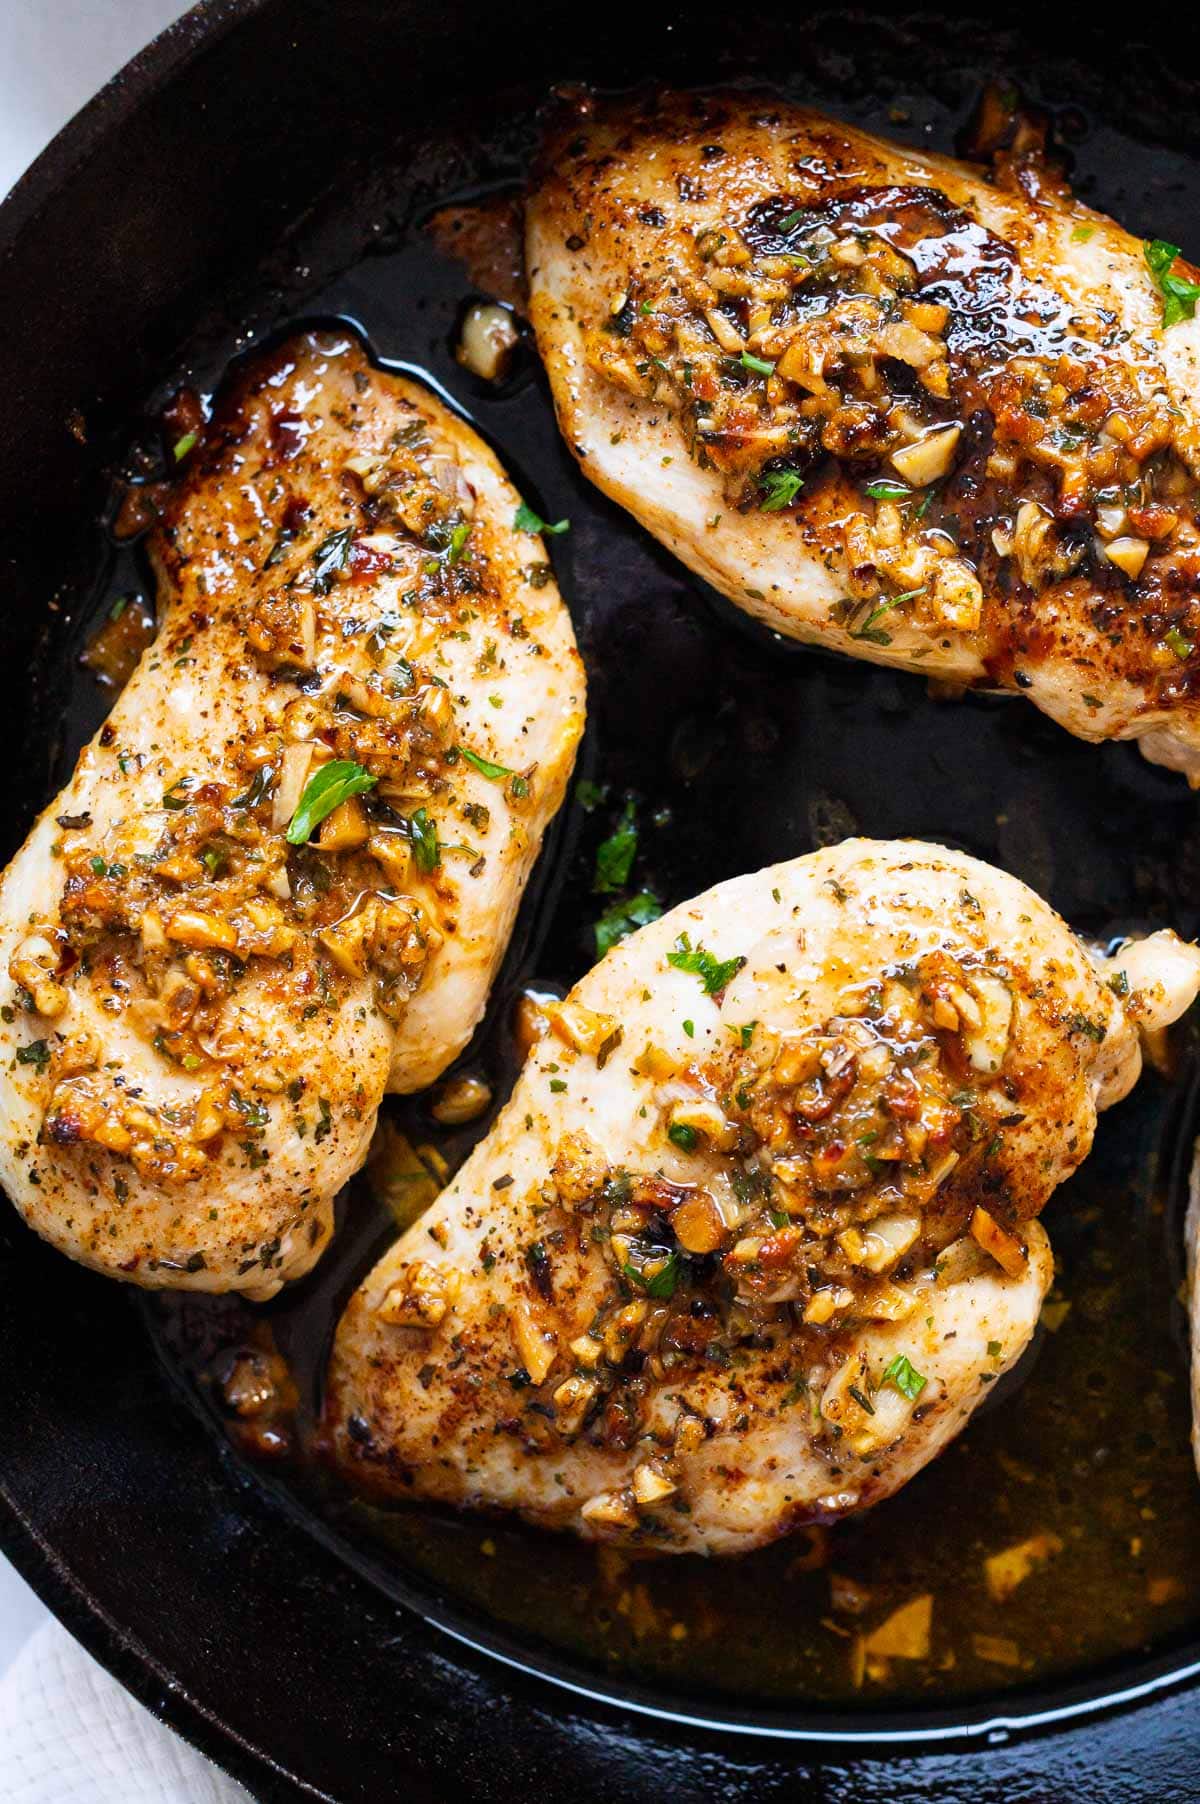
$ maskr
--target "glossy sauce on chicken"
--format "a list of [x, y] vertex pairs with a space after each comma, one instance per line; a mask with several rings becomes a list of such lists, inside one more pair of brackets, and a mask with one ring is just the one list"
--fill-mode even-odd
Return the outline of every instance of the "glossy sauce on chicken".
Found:
[[327, 1423], [340, 1469], [371, 1492], [517, 1510], [532, 1522], [625, 1546], [730, 1554], [754, 1549], [807, 1523], [833, 1521], [892, 1495], [961, 1429], [981, 1397], [1028, 1345], [1053, 1266], [1038, 1211], [1089, 1151], [1097, 1113], [1129, 1092], [1140, 1068], [1137, 1024], [1174, 1020], [1200, 988], [1200, 953], [1161, 933], [1099, 970], [1059, 919], [1023, 885], [975, 860], [921, 843], [853, 841], [719, 885], [622, 942], [558, 1005], [503, 1115], [431, 1211], [386, 1254], [350, 1300], [333, 1345]]
[[[172, 448], [183, 479], [170, 489], [149, 545], [162, 600], [159, 630], [69, 782], [6, 872], [0, 899], [0, 1036], [12, 1058], [0, 1096], [5, 1180], [28, 1220], [78, 1258], [140, 1283], [271, 1291], [315, 1262], [330, 1236], [333, 1195], [365, 1155], [381, 1093], [430, 1083], [465, 1044], [481, 1011], [542, 833], [562, 796], [583, 721], [584, 680], [545, 552], [516, 524], [521, 499], [482, 442], [426, 390], [374, 368], [352, 334], [310, 331], [254, 358], [224, 390], [212, 421], [186, 431]], [[120, 673], [128, 650], [128, 606], [106, 627], [100, 668]]]
[[[587, 471], [709, 580], [778, 629], [891, 662], [918, 660], [942, 675], [1023, 689], [1082, 737], [1136, 734], [1160, 757], [1159, 726], [1191, 745], [1200, 626], [1194, 283], [1158, 244], [1144, 246], [1080, 204], [1034, 160], [1003, 162], [996, 173], [909, 151], [765, 98], [666, 94], [638, 105], [586, 101], [551, 132], [531, 204], [529, 245], [533, 312], [564, 429]], [[697, 476], [671, 467], [686, 455]]]

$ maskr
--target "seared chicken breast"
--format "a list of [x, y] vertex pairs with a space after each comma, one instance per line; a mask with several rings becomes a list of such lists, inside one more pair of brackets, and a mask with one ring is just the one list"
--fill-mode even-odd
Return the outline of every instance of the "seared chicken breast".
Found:
[[481, 440], [422, 387], [375, 369], [346, 333], [312, 332], [285, 344], [243, 372], [200, 437], [151, 545], [160, 597], [158, 633], [70, 782], [39, 820], [0, 884], [0, 1176], [26, 1222], [75, 1259], [140, 1284], [270, 1294], [315, 1263], [331, 1234], [333, 1197], [366, 1154], [382, 1093], [428, 1085], [462, 1049], [479, 1019], [543, 832], [564, 794], [583, 720], [584, 680], [570, 625], [539, 540], [513, 526], [520, 498]]
[[1147, 756], [1200, 780], [1200, 335], [1190, 271], [1167, 244], [1145, 245], [1016, 157], [1000, 173], [892, 144], [769, 97], [667, 95], [643, 103], [587, 103], [550, 133], [528, 210], [529, 306], [563, 432], [585, 472], [707, 582], [780, 633], [964, 685], [1020, 690], [1068, 730], [1090, 740], [1137, 738]]
[[377, 1494], [513, 1509], [536, 1524], [668, 1551], [739, 1552], [806, 1522], [832, 1520], [891, 1494], [946, 1444], [1029, 1343], [1053, 1269], [1038, 1211], [1089, 1152], [1097, 1112], [1127, 1093], [1141, 1068], [1137, 1026], [1173, 1020], [1200, 988], [1200, 952], [1161, 932], [1105, 966], [1022, 883], [967, 856], [917, 843], [853, 841], [722, 884], [623, 941], [554, 1010], [504, 1113], [441, 1197], [381, 1260], [354, 1295], [337, 1330], [326, 1403], [330, 1441], [342, 1472]]

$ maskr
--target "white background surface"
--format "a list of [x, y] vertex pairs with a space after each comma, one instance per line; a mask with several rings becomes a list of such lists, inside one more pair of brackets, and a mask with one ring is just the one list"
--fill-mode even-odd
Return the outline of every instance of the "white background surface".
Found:
[[139, 49], [188, 8], [177, 0], [0, 0], [0, 194], [6, 193], [26, 167], [69, 118]]
[[[0, 0], [0, 196], [6, 192], [56, 132], [132, 55], [188, 7], [173, 0]], [[0, 1677], [48, 1613], [0, 1556]], [[3, 1752], [0, 1748], [0, 1801], [13, 1796], [4, 1781]]]

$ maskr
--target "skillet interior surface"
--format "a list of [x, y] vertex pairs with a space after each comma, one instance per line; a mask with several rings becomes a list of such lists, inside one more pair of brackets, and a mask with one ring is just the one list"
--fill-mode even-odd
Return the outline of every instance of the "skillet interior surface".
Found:
[[[106, 707], [77, 657], [115, 596], [145, 586], [136, 551], [118, 551], [96, 526], [109, 468], [181, 379], [210, 390], [232, 357], [296, 319], [335, 316], [363, 329], [375, 355], [424, 373], [467, 411], [547, 517], [571, 516], [572, 532], [552, 548], [592, 677], [591, 725], [581, 773], [610, 790], [599, 810], [573, 808], [552, 841], [470, 1064], [511, 1082], [507, 1009], [524, 981], [570, 982], [590, 962], [591, 858], [625, 791], [637, 794], [645, 826], [640, 874], [670, 904], [718, 879], [854, 831], [936, 837], [996, 861], [1034, 884], [1079, 928], [1102, 936], [1153, 920], [1198, 932], [1196, 804], [1180, 783], [1125, 748], [1084, 748], [1015, 702], [933, 703], [918, 680], [835, 662], [773, 640], [696, 585], [583, 483], [555, 434], [543, 381], [528, 353], [498, 394], [459, 371], [449, 350], [468, 279], [432, 252], [421, 227], [432, 206], [519, 180], [549, 79], [629, 80], [629, 55], [565, 42], [562, 25], [532, 8], [515, 44], [463, 7], [461, 52], [413, 81], [412, 20], [312, 6], [302, 69], [283, 52], [278, 9], [251, 7], [232, 38], [215, 8], [206, 47], [175, 70], [172, 108], [148, 80], [122, 170], [133, 205], [116, 213], [90, 299], [67, 303], [71, 260], [50, 208], [24, 225], [33, 250], [9, 266], [8, 315], [39, 272], [56, 271], [39, 366], [24, 314], [6, 351], [15, 405], [30, 415], [25, 463], [4, 447], [0, 476], [13, 503], [13, 602], [3, 619], [23, 773], [4, 796], [10, 849]], [[47, 1253], [6, 1217], [0, 1232], [4, 1494], [29, 1538], [17, 1550], [76, 1612], [89, 1605], [121, 1628], [91, 1632], [144, 1692], [156, 1670], [184, 1685], [170, 1708], [195, 1732], [207, 1711], [328, 1796], [369, 1797], [382, 1750], [414, 1750], [418, 1773], [453, 1751], [461, 1795], [506, 1796], [507, 1779], [462, 1733], [488, 1711], [501, 1741], [536, 1733], [538, 1766], [565, 1736], [596, 1784], [612, 1759], [636, 1791], [667, 1757], [682, 1788], [718, 1771], [733, 1795], [754, 1769], [768, 1797], [785, 1769], [710, 1748], [690, 1764], [660, 1729], [596, 1738], [594, 1721], [455, 1650], [388, 1603], [391, 1596], [504, 1657], [615, 1701], [774, 1732], [930, 1738], [1090, 1704], [1193, 1666], [1200, 1610], [1200, 1518], [1187, 1444], [1186, 1369], [1172, 1333], [1173, 1268], [1163, 1199], [1179, 1126], [1169, 1087], [1152, 1081], [1104, 1127], [1091, 1164], [1048, 1213], [1072, 1310], [1006, 1399], [943, 1461], [846, 1539], [838, 1554], [884, 1602], [979, 1565], [981, 1554], [1039, 1525], [1061, 1529], [1068, 1554], [1012, 1619], [1015, 1669], [974, 1655], [854, 1703], [819, 1638], [825, 1574], [795, 1570], [799, 1547], [729, 1566], [598, 1575], [593, 1554], [506, 1528], [409, 1512], [385, 1529], [323, 1493], [306, 1469], [270, 1480], [239, 1466], [178, 1402], [216, 1350], [248, 1332], [235, 1305], [130, 1303]], [[661, 17], [642, 44], [638, 72], [711, 80], [745, 72], [904, 140], [949, 149], [986, 75], [1020, 75], [1030, 95], [1053, 108], [1074, 155], [1077, 190], [1139, 231], [1200, 242], [1200, 114], [1155, 62], [1129, 54], [1119, 91], [1106, 67], [1051, 47], [1032, 76], [1019, 34], [965, 20], [809, 16], [755, 57], [753, 30], [732, 60], [692, 9], [686, 34]], [[309, 1395], [337, 1303], [377, 1249], [387, 1221], [364, 1193], [348, 1198], [339, 1245], [311, 1280], [265, 1312]], [[225, 239], [198, 163], [175, 193], [210, 258], [196, 262], [144, 177], [157, 130], [189, 170], [200, 156], [186, 94], [212, 124], [258, 74], [264, 84], [245, 148], [221, 150], [233, 210]], [[1117, 1732], [1165, 1752], [1187, 1719], [1174, 1701]], [[409, 106], [389, 113], [376, 64], [404, 60]], [[282, 144], [299, 165], [240, 203]], [[99, 194], [73, 199], [82, 230], [100, 231]], [[1179, 1588], [1152, 1606], [1145, 1586], [1159, 1575]], [[869, 1796], [887, 1769], [843, 1781]], [[483, 67], [514, 72], [503, 91], [484, 82]], [[218, 1657], [197, 1665], [196, 1624]], [[148, 1357], [146, 1320], [169, 1377]], [[116, 277], [145, 277], [123, 301]]]

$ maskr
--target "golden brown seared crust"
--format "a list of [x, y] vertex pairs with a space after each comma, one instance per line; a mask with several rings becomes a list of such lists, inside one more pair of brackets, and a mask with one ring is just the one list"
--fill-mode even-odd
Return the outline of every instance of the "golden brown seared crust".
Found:
[[362, 1283], [338, 1327], [329, 1383], [329, 1425], [338, 1463], [354, 1482], [381, 1493], [513, 1509], [541, 1524], [671, 1551], [742, 1551], [808, 1520], [833, 1519], [894, 1491], [935, 1454], [1029, 1341], [1053, 1267], [1036, 1212], [1089, 1151], [1097, 1109], [1125, 1094], [1140, 1065], [1135, 1020], [1146, 999], [1173, 1016], [1200, 984], [1200, 955], [1166, 935], [1147, 940], [1125, 966], [1098, 969], [1055, 914], [1018, 882], [965, 856], [913, 843], [852, 842], [718, 886], [616, 947], [553, 1013], [553, 1030], [533, 1050], [507, 1110], [448, 1189]]
[[[436, 1076], [463, 1046], [478, 1019], [542, 833], [562, 797], [582, 722], [584, 685], [569, 623], [539, 541], [513, 527], [519, 497], [478, 438], [419, 386], [376, 370], [348, 334], [319, 331], [290, 340], [242, 370], [200, 435], [150, 544], [160, 583], [160, 628], [100, 734], [5, 876], [0, 908], [7, 1073], [3, 1154], [7, 1186], [31, 1223], [77, 1257], [140, 1282], [268, 1291], [312, 1264], [328, 1239], [333, 1195], [364, 1155], [382, 1091], [414, 1088]], [[335, 780], [323, 815], [310, 805]]]
[[665, 95], [639, 103], [589, 103], [550, 132], [529, 209], [531, 310], [564, 431], [587, 472], [729, 597], [781, 630], [882, 662], [912, 664], [959, 680], [1018, 688], [1084, 738], [1144, 737], [1149, 755], [1188, 767], [1200, 742], [1200, 523], [1197, 451], [1200, 326], [1187, 317], [1169, 326], [1140, 242], [1050, 185], [1030, 195], [965, 164], [901, 148], [766, 97]]

